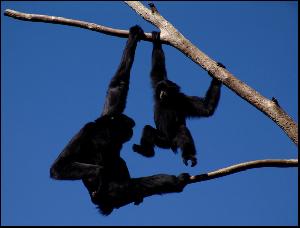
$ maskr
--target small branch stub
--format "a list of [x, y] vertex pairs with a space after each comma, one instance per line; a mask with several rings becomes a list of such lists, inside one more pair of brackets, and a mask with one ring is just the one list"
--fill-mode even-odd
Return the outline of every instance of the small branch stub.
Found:
[[148, 4], [150, 8], [152, 13], [155, 14], [153, 13], [158, 13], [158, 11], [154, 4], [152, 3], [150, 3]]

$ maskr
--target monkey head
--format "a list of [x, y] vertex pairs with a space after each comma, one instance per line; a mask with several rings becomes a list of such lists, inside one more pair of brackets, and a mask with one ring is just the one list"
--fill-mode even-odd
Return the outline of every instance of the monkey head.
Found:
[[119, 114], [117, 115], [105, 115], [99, 118], [95, 121], [98, 126], [98, 128], [101, 128], [104, 134], [104, 136], [106, 135], [109, 139], [110, 142], [122, 143], [126, 142], [130, 140], [133, 134], [133, 128], [135, 124], [134, 120], [127, 116], [123, 114]]
[[160, 102], [162, 104], [168, 104], [176, 102], [176, 99], [180, 93], [180, 87], [175, 83], [169, 80], [163, 80], [158, 83], [155, 89], [155, 96], [156, 100]]

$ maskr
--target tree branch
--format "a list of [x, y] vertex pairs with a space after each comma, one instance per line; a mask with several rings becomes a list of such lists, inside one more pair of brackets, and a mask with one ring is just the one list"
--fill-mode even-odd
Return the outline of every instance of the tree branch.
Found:
[[[121, 30], [108, 27], [89, 22], [71, 19], [66, 18], [62, 17], [44, 15], [36, 14], [32, 14], [24, 13], [16, 11], [10, 9], [6, 9], [4, 13], [5, 16], [11, 17], [19, 20], [35, 22], [41, 22], [55, 24], [59, 24], [77, 27], [94, 31], [102, 33], [108, 35], [124, 38], [127, 38], [129, 34], [129, 30]], [[145, 37], [141, 40], [148, 41], [152, 41], [152, 34], [150, 33], [145, 33]]]
[[194, 183], [213, 179], [233, 174], [239, 172], [245, 171], [246, 170], [255, 168], [272, 167], [278, 167], [282, 168], [293, 167], [298, 167], [298, 159], [268, 159], [264, 160], [259, 160], [251, 161], [233, 165], [228, 167], [213, 171], [203, 174], [192, 176], [191, 177], [191, 182], [189, 183]]
[[[235, 77], [227, 70], [221, 67], [218, 67], [215, 61], [210, 58], [195, 46], [178, 31], [165, 19], [156, 11], [153, 12], [138, 1], [125, 1], [125, 3], [146, 20], [160, 29], [162, 43], [170, 45], [174, 47], [183, 53], [189, 58], [205, 70], [211, 73], [212, 77], [216, 78], [239, 96], [251, 104], [275, 122], [288, 136], [297, 146], [298, 144], [298, 126], [290, 116], [275, 102], [263, 96], [246, 84]], [[20, 20], [69, 25], [103, 33], [109, 35], [125, 38], [128, 37], [129, 31], [114, 29], [93, 23], [45, 15], [27, 14], [8, 9], [4, 11], [4, 15]], [[145, 33], [143, 40], [152, 42], [151, 33]]]

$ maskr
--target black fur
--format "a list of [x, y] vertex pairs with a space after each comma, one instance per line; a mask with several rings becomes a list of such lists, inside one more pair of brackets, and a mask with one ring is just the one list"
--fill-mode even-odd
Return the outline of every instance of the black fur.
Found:
[[[168, 80], [165, 64], [165, 58], [158, 32], [152, 32], [153, 40], [152, 63], [151, 77], [154, 93], [154, 99], [155, 103], [154, 108], [154, 117], [156, 128], [147, 125], [144, 127], [142, 136], [140, 141], [140, 145], [134, 144], [133, 146], [133, 150], [147, 157], [151, 157], [154, 156], [154, 147], [155, 145], [162, 148], [171, 148], [175, 153], [179, 147], [182, 152], [183, 163], [187, 166], [190, 159], [192, 167], [197, 164], [195, 145], [191, 134], [189, 130], [186, 126], [186, 117], [208, 117], [213, 115], [220, 99], [221, 82], [213, 78], [204, 98], [193, 96], [188, 96], [180, 92], [180, 87], [172, 81]], [[219, 67], [224, 67], [221, 63], [217, 63]]]
[[175, 193], [182, 192], [184, 188], [190, 181], [190, 175], [186, 173], [183, 173], [178, 176], [164, 174], [160, 174], [144, 177], [136, 178], [132, 178], [127, 181], [109, 182], [107, 188], [103, 191], [100, 192], [92, 199], [94, 203], [98, 205], [98, 208], [101, 214], [108, 215], [112, 212], [114, 208], [119, 208], [133, 202], [137, 205], [143, 202], [143, 198], [154, 195], [161, 195], [167, 193]]
[[54, 162], [50, 169], [50, 177], [59, 180], [82, 180], [90, 195], [92, 202], [98, 206], [100, 212], [104, 215], [109, 215], [114, 208], [118, 208], [132, 202], [138, 204], [143, 201], [143, 197], [155, 194], [160, 194], [168, 192], [180, 192], [189, 180], [189, 174], [183, 174], [178, 177], [162, 174], [147, 177], [137, 178], [131, 178], [125, 161], [120, 157], [120, 153], [123, 143], [127, 142], [132, 136], [135, 123], [132, 119], [121, 113], [125, 110], [127, 96], [129, 85], [130, 72], [134, 59], [137, 43], [143, 35], [143, 31], [139, 26], [135, 26], [130, 29], [129, 37], [124, 50], [120, 65], [109, 86], [103, 111], [100, 117], [94, 121], [86, 124], [70, 141]]

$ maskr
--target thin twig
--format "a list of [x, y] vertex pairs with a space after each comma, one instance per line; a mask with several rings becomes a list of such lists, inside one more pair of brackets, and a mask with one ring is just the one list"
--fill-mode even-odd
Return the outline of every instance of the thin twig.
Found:
[[191, 175], [191, 179], [190, 183], [192, 183], [204, 181], [213, 179], [225, 176], [250, 169], [256, 168], [271, 167], [285, 168], [292, 167], [298, 167], [298, 159], [267, 159], [263, 160], [259, 160], [251, 161], [233, 165], [225, 168], [220, 169], [203, 174], [192, 176]]
[[[36, 14], [31, 14], [20, 12], [14, 10], [8, 9], [6, 9], [4, 13], [5, 16], [8, 16], [19, 20], [35, 22], [41, 22], [55, 24], [59, 24], [77, 27], [94, 31], [99, 32], [104, 34], [118, 37], [123, 38], [128, 38], [129, 32], [129, 30], [124, 30], [116, 29], [97, 24], [89, 22], [77, 20], [61, 17], [44, 15]], [[145, 33], [145, 37], [141, 39], [143, 40], [152, 42], [152, 34], [150, 33]]]

